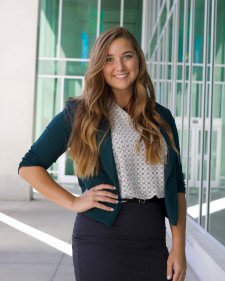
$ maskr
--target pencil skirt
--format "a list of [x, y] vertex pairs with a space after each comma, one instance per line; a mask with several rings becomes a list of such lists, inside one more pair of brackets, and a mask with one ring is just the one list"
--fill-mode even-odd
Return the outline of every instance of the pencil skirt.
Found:
[[102, 223], [97, 222], [81, 213], [77, 214], [76, 220], [74, 226], [72, 241], [73, 251], [73, 261], [76, 281], [166, 281], [166, 267], [168, 255], [168, 250], [166, 246], [165, 212], [163, 198], [156, 201], [142, 203], [129, 202], [123, 203], [119, 214], [116, 220], [112, 226], [108, 226]]

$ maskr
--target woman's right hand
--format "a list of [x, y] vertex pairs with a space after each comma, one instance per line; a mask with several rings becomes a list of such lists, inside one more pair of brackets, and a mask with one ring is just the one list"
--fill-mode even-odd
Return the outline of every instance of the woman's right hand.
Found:
[[118, 196], [110, 191], [106, 191], [106, 189], [112, 190], [116, 190], [115, 189], [112, 185], [105, 184], [101, 184], [91, 188], [91, 189], [86, 191], [80, 196], [75, 198], [74, 200], [72, 209], [77, 213], [84, 212], [92, 208], [98, 208], [107, 211], [113, 211], [114, 209], [105, 205], [99, 202], [107, 202], [111, 203], [116, 204], [119, 202], [117, 200]]

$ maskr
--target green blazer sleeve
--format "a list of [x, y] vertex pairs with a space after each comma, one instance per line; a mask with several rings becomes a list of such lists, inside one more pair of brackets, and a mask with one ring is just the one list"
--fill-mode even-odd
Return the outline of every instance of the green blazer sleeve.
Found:
[[[186, 191], [184, 177], [182, 170], [182, 166], [180, 157], [181, 156], [176, 154], [176, 164], [177, 182], [177, 192], [180, 192], [185, 193]], [[180, 151], [179, 138], [177, 129], [176, 125], [175, 120], [170, 111], [168, 109], [168, 113], [170, 118], [170, 124], [172, 131], [174, 139], [175, 144], [177, 149], [178, 149], [179, 153], [180, 153]]]
[[71, 114], [68, 106], [66, 106], [63, 111], [56, 115], [53, 119], [48, 125], [41, 135], [25, 155], [19, 165], [19, 169], [24, 166], [40, 166], [47, 169], [66, 151], [69, 138], [71, 130]]

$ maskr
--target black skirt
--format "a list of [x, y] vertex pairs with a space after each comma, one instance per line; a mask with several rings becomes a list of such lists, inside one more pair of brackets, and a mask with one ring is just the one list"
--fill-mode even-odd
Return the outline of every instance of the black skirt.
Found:
[[131, 202], [123, 203], [119, 214], [114, 224], [110, 226], [97, 222], [81, 213], [77, 214], [73, 232], [73, 258], [76, 281], [166, 281], [166, 266], [168, 255], [166, 244], [165, 211], [163, 198], [158, 200], [146, 203], [139, 203]]

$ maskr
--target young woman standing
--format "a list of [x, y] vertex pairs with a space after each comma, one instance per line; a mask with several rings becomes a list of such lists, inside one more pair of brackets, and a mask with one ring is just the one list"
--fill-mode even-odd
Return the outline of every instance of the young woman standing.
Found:
[[[63, 111], [52, 120], [40, 137], [32, 146], [19, 165], [19, 174], [48, 199], [72, 211], [77, 214], [73, 232], [73, 256], [76, 281], [162, 281], [167, 280], [184, 281], [186, 269], [185, 248], [185, 230], [186, 218], [185, 187], [179, 153], [179, 143], [176, 125], [170, 111], [156, 102], [153, 86], [147, 70], [144, 56], [137, 41], [129, 31], [118, 26], [102, 33], [96, 41], [91, 53], [89, 67], [85, 76], [85, 87], [81, 97], [68, 100]], [[76, 172], [82, 192], [81, 197], [76, 197], [64, 189], [50, 177], [46, 170], [68, 149], [76, 165]], [[169, 219], [172, 235], [172, 250], [168, 253], [165, 237], [165, 215]]]

